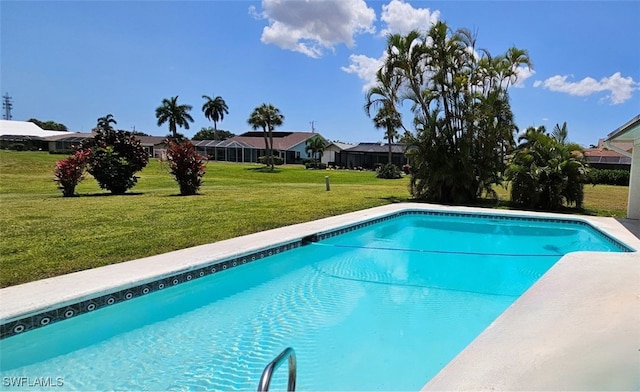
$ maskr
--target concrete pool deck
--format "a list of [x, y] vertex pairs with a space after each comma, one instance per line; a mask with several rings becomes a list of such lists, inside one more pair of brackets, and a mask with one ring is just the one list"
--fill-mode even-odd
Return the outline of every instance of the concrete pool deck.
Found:
[[[423, 390], [623, 390], [640, 388], [640, 253], [577, 252], [565, 256], [425, 386]], [[615, 219], [607, 218], [518, 211], [403, 203], [384, 206], [267, 231], [196, 247], [1, 289], [0, 294], [0, 323], [4, 324], [10, 321], [95, 297], [103, 293], [119, 290], [198, 268], [217, 260], [267, 249], [275, 245], [298, 241], [303, 237], [348, 226], [360, 221], [378, 218], [405, 210], [420, 210], [573, 219], [585, 221], [636, 250], [640, 250], [640, 240]]]

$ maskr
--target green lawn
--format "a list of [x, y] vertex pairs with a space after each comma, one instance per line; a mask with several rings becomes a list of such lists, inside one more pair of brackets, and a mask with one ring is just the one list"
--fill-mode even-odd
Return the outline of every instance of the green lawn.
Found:
[[[262, 165], [209, 162], [199, 196], [177, 197], [178, 187], [168, 172], [166, 164], [153, 159], [140, 174], [138, 185], [132, 189], [131, 194], [112, 196], [101, 190], [90, 176], [76, 188], [81, 197], [63, 198], [52, 179], [55, 161], [65, 157], [46, 153], [0, 151], [0, 197], [3, 213], [0, 220], [2, 230], [0, 287], [2, 287], [212, 242], [264, 230], [400, 201], [408, 201], [408, 178], [397, 180], [380, 180], [371, 172], [343, 171], [312, 171], [296, 165], [279, 167], [273, 172], [263, 171]], [[625, 216], [627, 187], [587, 186], [585, 213], [609, 216]], [[507, 204], [508, 192], [499, 188], [502, 208]], [[331, 181], [331, 192], [325, 192], [324, 178], [328, 175]], [[497, 203], [488, 201], [483, 205], [493, 205]]]

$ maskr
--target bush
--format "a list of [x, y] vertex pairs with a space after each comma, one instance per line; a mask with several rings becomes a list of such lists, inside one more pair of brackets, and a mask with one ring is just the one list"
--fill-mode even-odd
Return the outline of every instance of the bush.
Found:
[[197, 153], [193, 144], [189, 141], [185, 141], [181, 143], [170, 140], [168, 146], [166, 153], [171, 173], [180, 186], [180, 195], [195, 195], [198, 191], [202, 183], [202, 178], [205, 173], [204, 168], [203, 157]]
[[65, 159], [57, 161], [54, 171], [55, 178], [54, 180], [62, 191], [64, 197], [71, 197], [75, 195], [75, 186], [84, 179], [84, 172], [86, 168], [89, 151], [77, 151], [75, 154]]
[[395, 164], [390, 163], [386, 163], [378, 168], [376, 171], [376, 177], [386, 179], [398, 179], [402, 177], [401, 172]]
[[[283, 165], [284, 163], [284, 159], [278, 156], [274, 156], [272, 155], [271, 157], [273, 161], [274, 165]], [[261, 156], [258, 158], [258, 162], [263, 164], [267, 165], [270, 163], [268, 162], [267, 161], [267, 156]]]
[[148, 162], [148, 156], [138, 139], [129, 132], [109, 129], [98, 129], [96, 136], [92, 139], [84, 141], [81, 145], [80, 150], [89, 151], [88, 170], [94, 177], [102, 189], [106, 189], [115, 194], [123, 194], [138, 182], [135, 173], [143, 169]]
[[309, 163], [305, 163], [305, 168], [308, 169], [317, 169], [324, 170], [327, 168], [327, 164], [320, 162], [307, 162]]
[[602, 169], [591, 169], [588, 178], [588, 183], [594, 184], [594, 185], [598, 184], [617, 185], [628, 186], [630, 179], [630, 172], [626, 170], [618, 169], [620, 170]]

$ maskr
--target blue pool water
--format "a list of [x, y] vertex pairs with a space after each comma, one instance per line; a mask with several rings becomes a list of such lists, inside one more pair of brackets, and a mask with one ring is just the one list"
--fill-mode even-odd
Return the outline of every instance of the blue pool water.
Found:
[[[298, 359], [298, 390], [418, 390], [551, 267], [562, 255], [576, 250], [621, 251], [612, 241], [585, 225], [533, 221], [447, 216], [404, 215], [225, 271], [1, 340], [0, 345], [0, 373], [5, 387], [25, 376], [28, 382], [58, 383], [56, 390], [176, 390], [199, 389], [222, 390], [256, 390], [263, 367], [287, 346], [295, 348]], [[280, 369], [272, 383], [272, 390], [286, 387], [286, 370]], [[11, 390], [34, 389], [23, 383]]]

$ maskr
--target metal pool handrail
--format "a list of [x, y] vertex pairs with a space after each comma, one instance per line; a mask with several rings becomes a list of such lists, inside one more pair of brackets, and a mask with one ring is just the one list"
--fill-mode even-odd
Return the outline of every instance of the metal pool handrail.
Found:
[[266, 366], [261, 376], [258, 388], [258, 392], [268, 391], [273, 373], [278, 369], [284, 360], [288, 358], [288, 384], [287, 391], [295, 391], [296, 381], [296, 359], [295, 352], [292, 347], [287, 347], [283, 352], [278, 355], [275, 359]]

